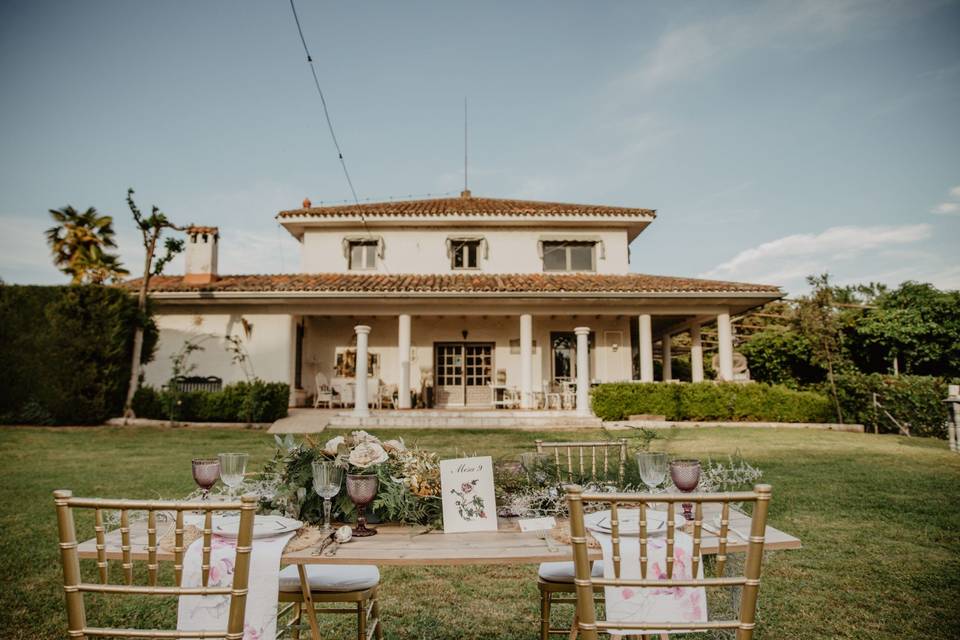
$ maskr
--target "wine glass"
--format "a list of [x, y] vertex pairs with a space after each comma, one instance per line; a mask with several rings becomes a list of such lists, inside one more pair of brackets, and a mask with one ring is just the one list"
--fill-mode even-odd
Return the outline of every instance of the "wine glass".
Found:
[[313, 486], [316, 493], [324, 499], [324, 520], [323, 533], [328, 534], [332, 530], [331, 519], [331, 499], [339, 493], [343, 474], [342, 469], [332, 461], [314, 461], [312, 465], [313, 477]]
[[[695, 459], [681, 459], [670, 462], [670, 470], [671, 478], [674, 484], [681, 492], [688, 493], [693, 492], [698, 485], [701, 471], [700, 461]], [[684, 516], [687, 521], [692, 521], [694, 518], [692, 511], [692, 503], [682, 503]]]
[[243, 483], [247, 463], [249, 455], [245, 453], [220, 453], [218, 456], [220, 471], [220, 479], [228, 488], [228, 493], [232, 498], [234, 489]]
[[192, 467], [193, 479], [202, 491], [202, 500], [209, 500], [209, 491], [215, 485], [220, 474], [220, 462], [216, 459], [210, 459], [198, 458], [192, 460]]
[[543, 452], [522, 452], [520, 455], [521, 466], [526, 472], [531, 481], [541, 484], [545, 483], [548, 479], [548, 475], [547, 471], [551, 461], [550, 454]]
[[651, 493], [664, 482], [668, 469], [669, 463], [667, 454], [663, 452], [638, 452], [636, 456], [640, 477], [642, 481], [648, 488]]

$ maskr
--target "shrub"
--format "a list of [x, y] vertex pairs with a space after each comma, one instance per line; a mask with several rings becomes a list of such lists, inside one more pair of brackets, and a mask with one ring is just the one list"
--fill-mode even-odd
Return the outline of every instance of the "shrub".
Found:
[[[142, 321], [134, 299], [120, 289], [95, 285], [50, 287], [0, 285], [0, 366], [4, 367], [0, 381], [0, 423], [59, 424], [98, 424], [121, 411], [130, 374], [130, 355], [135, 327]], [[156, 340], [155, 326], [148, 321], [145, 335], [144, 362], [150, 359]]]
[[948, 407], [943, 401], [947, 395], [947, 383], [941, 378], [922, 376], [849, 373], [836, 376], [837, 392], [845, 422], [863, 423], [867, 429], [885, 433], [899, 433], [898, 427], [884, 412], [874, 406], [873, 398], [874, 394], [889, 414], [903, 425], [908, 427], [913, 435], [946, 438], [946, 424], [949, 419]]
[[829, 422], [832, 418], [830, 402], [825, 395], [812, 391], [797, 391], [784, 387], [758, 383], [746, 384], [705, 382], [689, 384], [637, 383], [616, 383], [599, 385], [592, 392], [592, 406], [595, 413], [604, 420], [621, 420], [632, 414], [652, 414], [665, 415], [668, 420], [688, 420], [805, 422]]
[[244, 422], [249, 423], [272, 422], [286, 416], [289, 398], [289, 385], [285, 383], [255, 380], [251, 382], [239, 382], [225, 386], [221, 391], [209, 392], [202, 391], [176, 392], [169, 389], [158, 390], [148, 386], [139, 388], [134, 399], [134, 410], [138, 416], [155, 419], [201, 422]]

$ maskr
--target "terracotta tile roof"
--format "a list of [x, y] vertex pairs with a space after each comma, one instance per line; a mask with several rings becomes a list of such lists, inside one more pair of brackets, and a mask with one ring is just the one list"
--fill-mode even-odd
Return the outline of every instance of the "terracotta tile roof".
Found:
[[[776, 286], [640, 274], [616, 275], [582, 274], [399, 274], [319, 273], [315, 274], [241, 275], [225, 275], [210, 283], [200, 285], [186, 283], [181, 276], [162, 276], [151, 279], [151, 292], [283, 292], [417, 294], [441, 294], [537, 293], [608, 294], [678, 293], [767, 294], [776, 297], [783, 293]], [[139, 280], [131, 280], [125, 285], [132, 289], [138, 287]]]
[[428, 216], [469, 216], [502, 217], [527, 216], [540, 217], [575, 216], [629, 216], [645, 218], [652, 218], [656, 216], [655, 210], [649, 209], [518, 200], [468, 197], [382, 202], [351, 205], [311, 207], [282, 211], [276, 216], [281, 219], [299, 216], [320, 217], [351, 217], [361, 213], [365, 216], [413, 217]]

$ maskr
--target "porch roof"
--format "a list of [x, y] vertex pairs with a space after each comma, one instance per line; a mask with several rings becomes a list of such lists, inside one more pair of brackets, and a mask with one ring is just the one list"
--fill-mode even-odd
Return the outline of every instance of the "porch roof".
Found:
[[[309, 274], [239, 275], [224, 275], [209, 283], [198, 284], [185, 281], [182, 276], [159, 276], [151, 279], [151, 291], [188, 294], [207, 293], [286, 293], [351, 294], [380, 294], [419, 295], [452, 294], [488, 296], [492, 294], [525, 294], [535, 297], [539, 295], [576, 294], [582, 295], [599, 294], [675, 294], [679, 295], [720, 294], [727, 296], [766, 297], [772, 300], [784, 295], [778, 286], [643, 274], [608, 275], [594, 274], [380, 274], [358, 273], [313, 273]], [[139, 279], [126, 282], [124, 286], [134, 290], [140, 285]]]

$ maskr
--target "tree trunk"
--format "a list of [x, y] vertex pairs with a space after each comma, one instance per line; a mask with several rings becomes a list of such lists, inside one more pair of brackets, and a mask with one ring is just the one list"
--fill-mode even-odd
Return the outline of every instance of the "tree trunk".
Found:
[[839, 423], [843, 425], [843, 417], [839, 401], [832, 365], [832, 358], [830, 358], [828, 353], [826, 360], [828, 368], [828, 377], [831, 385], [832, 393]]
[[[141, 366], [140, 365], [143, 343], [143, 326], [139, 322], [135, 330], [131, 368], [131, 375], [124, 407], [124, 421], [136, 417], [132, 407], [132, 402], [138, 386]], [[155, 251], [158, 233], [154, 233], [147, 246], [144, 269], [144, 273], [138, 297], [138, 308], [141, 320], [145, 318], [147, 295], [151, 273], [151, 267]]]

